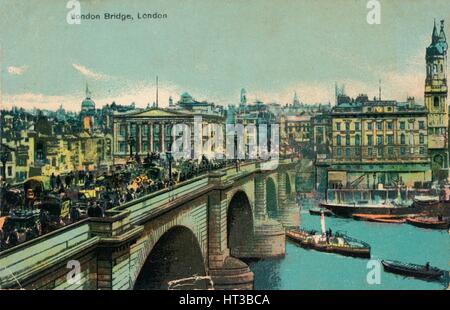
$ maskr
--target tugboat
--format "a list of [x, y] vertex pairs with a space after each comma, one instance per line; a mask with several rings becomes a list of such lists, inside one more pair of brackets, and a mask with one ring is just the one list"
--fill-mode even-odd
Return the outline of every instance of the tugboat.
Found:
[[382, 260], [382, 264], [385, 271], [401, 275], [413, 277], [422, 279], [431, 280], [438, 280], [444, 276], [444, 271], [438, 268], [429, 266], [429, 263], [422, 265], [407, 263], [391, 260]]
[[286, 235], [289, 239], [297, 243], [303, 248], [332, 253], [348, 256], [363, 258], [370, 258], [370, 245], [362, 241], [350, 237], [342, 233], [338, 232], [333, 235], [331, 231], [332, 230], [326, 231], [325, 226], [324, 214], [322, 211], [321, 216], [321, 226], [322, 234], [318, 234], [314, 231], [310, 231], [295, 229], [287, 230]]

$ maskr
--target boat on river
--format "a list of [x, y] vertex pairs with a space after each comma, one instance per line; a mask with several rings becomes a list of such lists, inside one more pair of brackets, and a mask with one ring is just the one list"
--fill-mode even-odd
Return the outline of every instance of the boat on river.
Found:
[[426, 265], [422, 265], [407, 263], [391, 260], [382, 260], [382, 264], [385, 271], [401, 275], [418, 278], [432, 280], [438, 280], [444, 276], [444, 271], [440, 269], [435, 267], [431, 267], [428, 263]]
[[405, 220], [410, 224], [419, 227], [423, 228], [438, 229], [446, 229], [450, 228], [450, 218], [434, 217], [409, 217]]
[[415, 214], [423, 212], [423, 207], [413, 203], [408, 205], [403, 204], [391, 203], [383, 203], [373, 204], [366, 201], [358, 201], [360, 202], [348, 203], [324, 202], [320, 202], [320, 207], [325, 208], [329, 210], [334, 214], [338, 216], [350, 217], [354, 214], [367, 214], [390, 215], [400, 215]]
[[286, 231], [286, 238], [295, 242], [305, 249], [311, 249], [319, 251], [338, 254], [348, 256], [364, 258], [370, 258], [370, 252], [371, 248], [370, 245], [362, 241], [352, 238], [341, 232], [332, 233], [331, 229], [327, 231], [325, 225], [325, 219], [324, 212], [322, 209], [320, 218], [321, 230], [321, 234], [313, 230], [309, 231], [300, 229], [290, 229]]
[[286, 236], [291, 240], [295, 242], [305, 249], [311, 249], [319, 251], [338, 254], [346, 256], [365, 258], [370, 258], [370, 252], [371, 250], [370, 245], [364, 242], [350, 237], [342, 233], [337, 232], [332, 236], [325, 236], [318, 234], [314, 231], [307, 231], [298, 229], [296, 230], [292, 229], [286, 231]]
[[309, 209], [309, 213], [312, 215], [318, 215], [320, 216], [322, 211], [323, 211], [325, 216], [332, 216], [333, 214], [330, 210], [321, 208], [311, 208], [313, 209]]
[[398, 224], [405, 223], [406, 221], [405, 217], [401, 215], [388, 215], [368, 214], [353, 214], [352, 217], [356, 220], [384, 223], [394, 223]]

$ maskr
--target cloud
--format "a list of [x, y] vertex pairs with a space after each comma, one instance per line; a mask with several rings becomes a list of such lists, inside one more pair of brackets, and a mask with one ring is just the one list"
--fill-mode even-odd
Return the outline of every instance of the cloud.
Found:
[[78, 110], [81, 102], [80, 98], [73, 96], [61, 96], [47, 95], [36, 93], [23, 93], [13, 95], [5, 94], [3, 97], [3, 102], [2, 106], [5, 108], [22, 107], [26, 109], [31, 109], [33, 108], [55, 110], [58, 109], [61, 105], [67, 110], [73, 111], [74, 110]]
[[[49, 95], [37, 93], [5, 94], [3, 97], [3, 102], [2, 106], [6, 108], [21, 107], [28, 109], [36, 108], [41, 109], [56, 110], [62, 105], [67, 111], [79, 111], [81, 107], [81, 103], [84, 98], [84, 94], [80, 91], [79, 93], [64, 95]], [[92, 100], [96, 103], [96, 107], [101, 108], [103, 105], [110, 104], [114, 101], [118, 104], [128, 105], [134, 102], [137, 107], [145, 108], [149, 102], [151, 104], [156, 101], [156, 87], [153, 83], [141, 82], [135, 83], [130, 83], [119, 88], [117, 92], [113, 93], [106, 93], [95, 87], [90, 87], [92, 94]], [[160, 107], [167, 107], [170, 95], [176, 103], [182, 90], [174, 85], [168, 83], [159, 85], [158, 94]]]
[[94, 71], [82, 65], [78, 64], [72, 64], [73, 68], [85, 76], [91, 78], [95, 80], [107, 80], [111, 78], [110, 76], [100, 73]]
[[7, 69], [8, 73], [12, 75], [21, 75], [27, 71], [28, 70], [28, 66], [24, 66], [26, 65], [22, 66], [9, 66]]

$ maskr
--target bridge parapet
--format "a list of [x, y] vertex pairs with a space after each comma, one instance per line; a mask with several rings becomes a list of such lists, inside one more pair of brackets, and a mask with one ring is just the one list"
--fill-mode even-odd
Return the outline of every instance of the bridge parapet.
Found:
[[[61, 285], [65, 284], [67, 272], [70, 270], [65, 268], [69, 260], [80, 259], [80, 253], [88, 251], [93, 248], [99, 241], [99, 236], [92, 236], [90, 231], [89, 220], [84, 220], [77, 223], [24, 243], [18, 246], [0, 253], [0, 288], [19, 288], [24, 287], [33, 289], [42, 288], [54, 288], [60, 282]], [[89, 276], [85, 272], [78, 284], [72, 285], [71, 288], [90, 287]], [[64, 274], [56, 276], [56, 279], [50, 275], [50, 270], [55, 270], [56, 266], [62, 266], [65, 270]], [[86, 265], [81, 268], [90, 269]]]
[[[107, 218], [89, 218], [62, 228], [38, 238], [31, 240], [11, 249], [0, 253], [0, 288], [61, 289], [81, 289], [104, 288], [100, 284], [105, 280], [98, 280], [106, 270], [98, 265], [101, 258], [110, 255], [120, 249], [126, 252], [130, 244], [143, 232], [143, 227], [137, 227], [130, 224], [129, 217], [129, 211], [106, 211]], [[67, 277], [73, 267], [79, 263], [81, 279], [73, 283]], [[108, 272], [112, 274], [112, 269]]]

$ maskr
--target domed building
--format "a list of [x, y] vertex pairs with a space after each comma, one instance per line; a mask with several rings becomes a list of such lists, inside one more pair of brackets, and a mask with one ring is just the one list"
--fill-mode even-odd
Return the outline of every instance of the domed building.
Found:
[[91, 94], [89, 90], [87, 83], [86, 86], [86, 97], [82, 102], [81, 107], [81, 111], [95, 111], [95, 103], [91, 98]]
[[216, 106], [214, 103], [205, 101], [198, 101], [193, 98], [189, 93], [185, 92], [180, 95], [180, 99], [178, 102], [178, 106], [186, 110], [197, 113], [206, 114], [214, 114], [223, 115], [223, 108], [220, 106]]
[[80, 118], [82, 122], [82, 129], [91, 133], [93, 132], [94, 121], [95, 111], [95, 103], [91, 98], [91, 94], [89, 90], [87, 83], [86, 86], [86, 97], [82, 102], [81, 107]]

